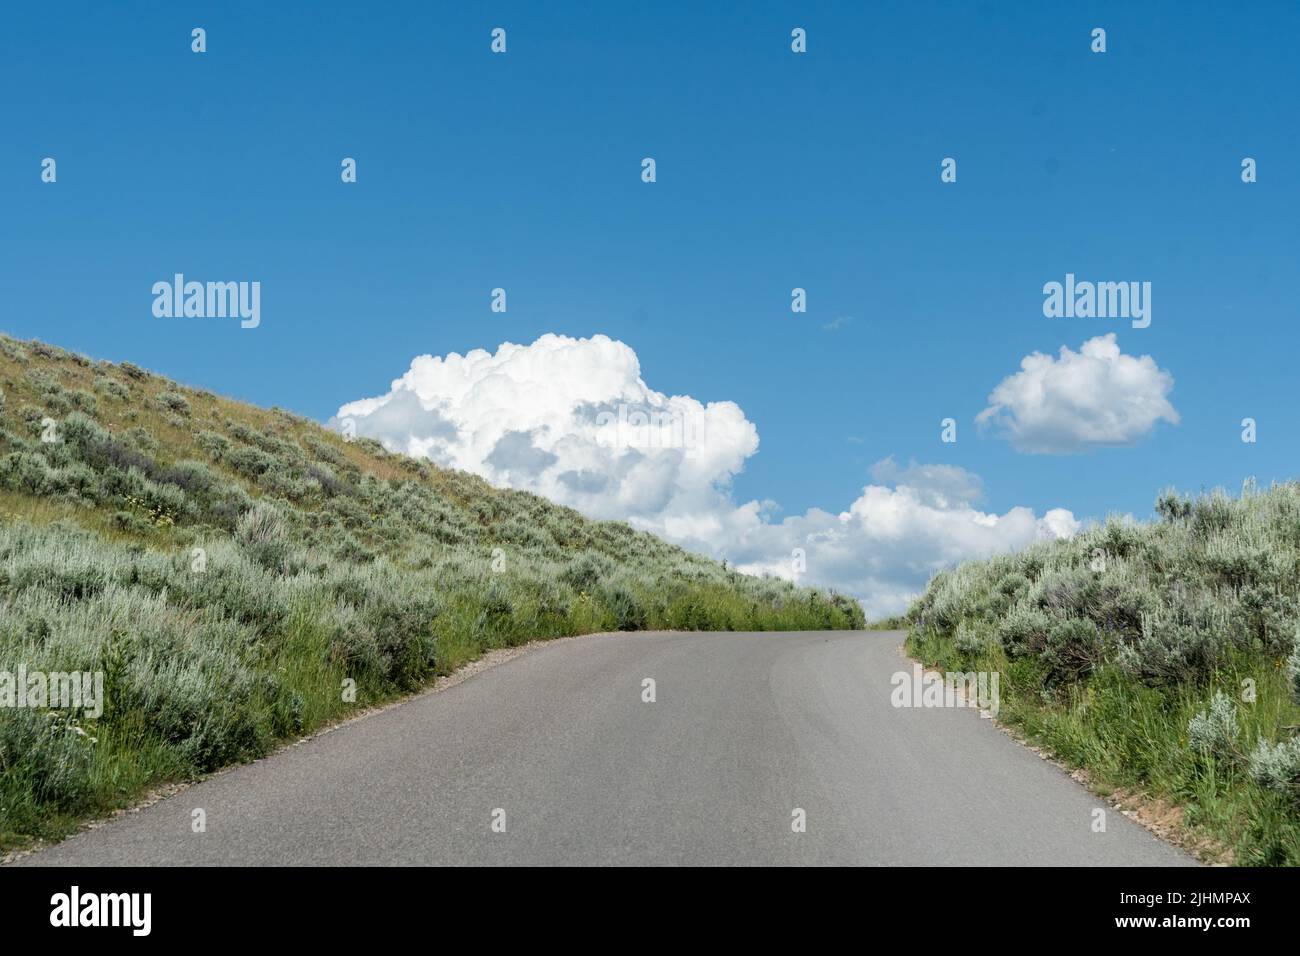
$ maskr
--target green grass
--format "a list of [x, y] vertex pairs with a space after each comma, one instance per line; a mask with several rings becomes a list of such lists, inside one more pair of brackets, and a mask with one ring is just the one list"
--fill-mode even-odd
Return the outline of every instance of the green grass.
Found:
[[[1136, 526], [1114, 521], [1067, 541], [1038, 545], [1021, 554], [966, 564], [937, 576], [909, 613], [909, 652], [940, 669], [997, 671], [1002, 675], [999, 719], [1073, 768], [1086, 768], [1093, 786], [1105, 794], [1120, 789], [1177, 808], [1184, 837], [1206, 855], [1245, 865], [1300, 865], [1300, 762], [1287, 747], [1300, 726], [1297, 573], [1300, 556], [1300, 485], [1286, 484], [1261, 492], [1249, 486], [1237, 500], [1218, 493], [1188, 501], [1168, 494], [1159, 501], [1160, 521]], [[1210, 714], [1217, 693], [1232, 725], [1188, 731], [1198, 714]]]
[[617, 522], [595, 522], [531, 494], [499, 490], [472, 476], [388, 452], [372, 440], [349, 441], [289, 412], [260, 409], [178, 385], [131, 365], [96, 362], [47, 345], [0, 340], [0, 671], [102, 671], [107, 700], [103, 715], [0, 707], [0, 849], [64, 835], [86, 817], [130, 804], [151, 787], [187, 779], [266, 753], [278, 743], [416, 689], [491, 650], [546, 638], [619, 629], [797, 630], [864, 626], [861, 608], [844, 596], [739, 574]]

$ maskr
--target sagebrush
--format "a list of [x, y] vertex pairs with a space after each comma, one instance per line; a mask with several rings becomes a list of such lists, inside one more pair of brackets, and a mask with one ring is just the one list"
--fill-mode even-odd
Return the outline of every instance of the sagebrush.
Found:
[[1282, 483], [1263, 491], [1248, 482], [1237, 498], [1218, 491], [1193, 497], [1165, 491], [1157, 500], [1155, 520], [1144, 523], [1113, 519], [1067, 540], [1039, 543], [1018, 554], [966, 563], [937, 575], [909, 612], [912, 652], [936, 662], [1004, 672], [1002, 716], [1073, 765], [1088, 768], [1100, 786], [1140, 791], [1176, 806], [1189, 839], [1207, 835], [1240, 863], [1300, 865], [1300, 567], [1300, 483]]

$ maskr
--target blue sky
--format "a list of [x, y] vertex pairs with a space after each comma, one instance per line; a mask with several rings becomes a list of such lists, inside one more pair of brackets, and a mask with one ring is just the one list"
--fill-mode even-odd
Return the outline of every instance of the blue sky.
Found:
[[[1293, 413], [1300, 152], [1296, 120], [1295, 3], [1084, 3], [888, 4], [141, 4], [9, 7], [0, 35], [4, 136], [0, 141], [4, 330], [103, 357], [131, 360], [188, 383], [326, 420], [346, 401], [384, 393], [413, 357], [530, 342], [545, 333], [610, 336], [634, 349], [647, 384], [661, 392], [738, 403], [762, 442], [735, 479], [735, 499], [775, 499], [787, 514], [848, 506], [881, 458], [960, 466], [982, 478], [984, 510], [1068, 508], [1081, 519], [1114, 511], [1148, 515], [1156, 491], [1292, 478], [1300, 424]], [[1070, 454], [1027, 454], [973, 425], [992, 389], [1034, 350], [1050, 353], [1112, 331], [1125, 355], [1148, 355], [1171, 376], [1179, 424], [1158, 423], [1132, 445]], [[262, 325], [153, 318], [150, 286], [178, 271], [197, 279], [261, 281]], [[1044, 318], [1042, 284], [1065, 276], [1152, 282], [1153, 324], [1141, 330], [1122, 320]], [[508, 314], [489, 312], [489, 290], [508, 289]], [[508, 30], [508, 53], [490, 54], [489, 30]], [[357, 158], [358, 183], [340, 183], [341, 157]], [[957, 418], [959, 441], [941, 444], [939, 420]], [[1239, 441], [1242, 417], [1259, 420], [1258, 443]], [[793, 286], [808, 289], [808, 313], [790, 313]], [[940, 159], [957, 158], [958, 182], [940, 183]], [[57, 158], [58, 183], [40, 182], [40, 160]], [[790, 52], [790, 29], [807, 29], [808, 53]], [[1241, 183], [1240, 160], [1256, 158], [1259, 182]], [[192, 27], [207, 29], [208, 52], [190, 52]], [[1107, 53], [1090, 52], [1090, 30], [1107, 29]], [[643, 156], [656, 158], [657, 183], [640, 182]]]

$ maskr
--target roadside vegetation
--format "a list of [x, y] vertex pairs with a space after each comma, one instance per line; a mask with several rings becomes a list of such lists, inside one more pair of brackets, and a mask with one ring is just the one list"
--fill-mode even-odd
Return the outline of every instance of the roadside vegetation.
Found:
[[1021, 553], [966, 563], [936, 576], [908, 614], [912, 655], [945, 670], [1000, 672], [1002, 681], [999, 719], [1073, 768], [1084, 768], [1097, 791], [1145, 799], [1206, 856], [1243, 865], [1298, 865], [1300, 857], [1300, 484], [1286, 483], [1261, 491], [1249, 483], [1237, 499], [1220, 492], [1190, 498], [1168, 491], [1157, 500], [1155, 521], [1136, 525], [1114, 519], [1068, 540], [1039, 544]]
[[862, 609], [846, 597], [736, 573], [620, 523], [595, 522], [531, 494], [498, 490], [478, 478], [396, 454], [369, 440], [349, 441], [306, 419], [278, 409], [264, 410], [183, 387], [130, 364], [101, 363], [45, 344], [0, 337], [0, 670], [104, 673], [104, 710], [0, 707], [0, 849], [65, 834], [86, 817], [128, 804], [146, 789], [263, 755], [277, 743], [420, 687], [487, 651], [536, 639], [610, 630], [665, 629], [764, 630], [863, 627]]
[[907, 615], [895, 615], [868, 622], [866, 626], [867, 630], [880, 631], [905, 630], [910, 625]]

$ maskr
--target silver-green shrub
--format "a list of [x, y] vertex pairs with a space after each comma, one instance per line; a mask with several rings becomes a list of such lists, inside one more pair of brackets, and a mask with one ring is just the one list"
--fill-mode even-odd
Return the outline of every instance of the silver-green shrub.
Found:
[[1249, 759], [1249, 768], [1252, 778], [1261, 785], [1292, 797], [1300, 797], [1300, 737], [1294, 737], [1277, 744], [1271, 744], [1261, 739]]
[[1232, 700], [1220, 691], [1215, 691], [1209, 709], [1200, 711], [1189, 721], [1187, 731], [1189, 746], [1197, 752], [1222, 756], [1230, 755], [1236, 748], [1239, 731], [1237, 708]]

